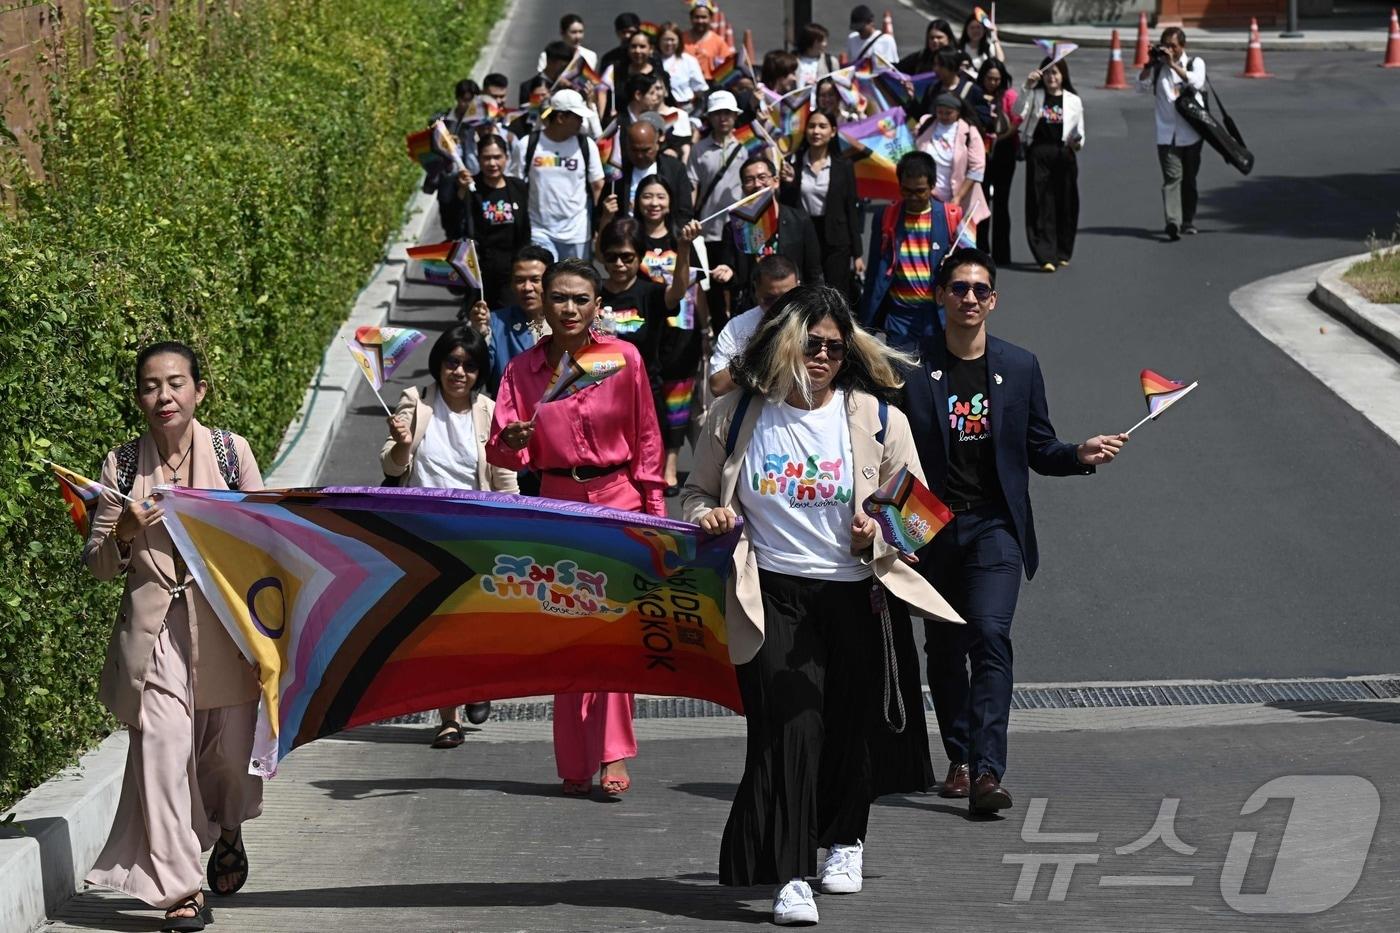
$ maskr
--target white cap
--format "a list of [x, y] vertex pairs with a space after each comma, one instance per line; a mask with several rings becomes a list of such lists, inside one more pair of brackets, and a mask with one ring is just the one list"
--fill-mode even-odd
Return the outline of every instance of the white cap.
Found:
[[566, 88], [556, 92], [549, 98], [548, 109], [552, 112], [559, 112], [572, 114], [586, 120], [590, 113], [581, 95], [578, 91]]
[[707, 99], [705, 113], [709, 114], [721, 111], [729, 111], [738, 114], [740, 110], [734, 94], [726, 90], [717, 90], [710, 93]]

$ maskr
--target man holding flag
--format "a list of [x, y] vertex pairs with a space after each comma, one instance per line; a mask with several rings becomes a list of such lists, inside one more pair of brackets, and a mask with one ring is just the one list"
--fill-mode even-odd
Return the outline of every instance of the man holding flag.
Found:
[[750, 307], [754, 304], [752, 288], [754, 265], [764, 256], [776, 254], [788, 258], [798, 267], [800, 279], [804, 284], [823, 284], [824, 276], [821, 252], [815, 228], [808, 214], [798, 206], [784, 205], [780, 208], [777, 197], [778, 178], [771, 161], [765, 155], [754, 155], [745, 160], [740, 171], [743, 197], [759, 196], [730, 212], [729, 234], [720, 245], [714, 261], [732, 270], [739, 307]]
[[986, 319], [996, 307], [995, 264], [985, 253], [965, 247], [954, 252], [938, 271], [936, 294], [946, 316], [946, 330], [921, 341], [919, 369], [906, 377], [902, 409], [907, 413], [929, 488], [946, 504], [954, 519], [920, 553], [919, 568], [968, 623], [964, 626], [925, 620], [928, 680], [950, 768], [939, 792], [944, 797], [969, 798], [970, 811], [981, 815], [1012, 807], [1012, 797], [1000, 784], [1006, 765], [1007, 730], [1013, 687], [1010, 629], [1023, 568], [1028, 580], [1037, 571], [1038, 553], [1028, 489], [1029, 470], [1048, 476], [1087, 475], [1116, 457], [1128, 435], [1098, 435], [1078, 445], [1058, 441], [1051, 423], [1038, 359], [1028, 351], [987, 334]]

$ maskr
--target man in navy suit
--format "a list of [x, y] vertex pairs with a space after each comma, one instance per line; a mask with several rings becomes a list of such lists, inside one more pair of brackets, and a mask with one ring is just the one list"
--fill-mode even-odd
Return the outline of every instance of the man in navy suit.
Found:
[[946, 314], [946, 329], [920, 343], [921, 366], [906, 379], [904, 405], [930, 489], [946, 503], [955, 517], [920, 554], [919, 568], [968, 623], [964, 625], [925, 620], [929, 683], [950, 768], [939, 795], [966, 798], [973, 813], [988, 813], [1012, 807], [1012, 796], [1002, 787], [1013, 681], [1010, 631], [1023, 567], [1028, 580], [1036, 572], [1038, 554], [1028, 490], [1028, 471], [1057, 476], [1090, 474], [1116, 456], [1128, 436], [1094, 436], [1078, 446], [1058, 440], [1049, 419], [1041, 370], [1033, 353], [986, 334], [986, 319], [997, 303], [995, 262], [980, 250], [962, 249], [952, 252], [939, 271], [935, 296]]

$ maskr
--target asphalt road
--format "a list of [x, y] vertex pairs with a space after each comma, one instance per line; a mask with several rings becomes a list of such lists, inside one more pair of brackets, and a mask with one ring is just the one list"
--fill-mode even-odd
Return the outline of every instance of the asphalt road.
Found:
[[[1002, 273], [991, 330], [1039, 354], [1057, 430], [1067, 441], [1125, 429], [1144, 414], [1137, 373], [1147, 367], [1202, 387], [1175, 410], [1137, 432], [1122, 458], [1093, 478], [1033, 479], [1042, 562], [1036, 580], [1024, 586], [1016, 623], [1017, 673], [1020, 682], [1348, 675], [1400, 671], [1400, 609], [1400, 459], [1395, 444], [1236, 316], [1227, 302], [1231, 290], [1271, 274], [1360, 251], [1368, 233], [1388, 234], [1400, 220], [1400, 76], [1362, 53], [1267, 53], [1273, 81], [1238, 80], [1244, 52], [1206, 55], [1209, 73], [1258, 158], [1254, 175], [1244, 178], [1208, 151], [1203, 160], [1200, 235], [1172, 244], [1160, 233], [1162, 222], [1150, 98], [1101, 90], [1106, 54], [1085, 48], [1070, 59], [1077, 89], [1085, 101], [1087, 145], [1080, 159], [1081, 227], [1073, 266], [1051, 276], [1033, 270], [1020, 228], [1021, 178], [1016, 179], [1014, 265]], [[376, 454], [384, 433], [382, 409], [364, 389], [321, 474], [323, 483], [378, 482]], [[534, 0], [521, 6], [494, 68], [521, 79], [569, 6], [561, 0]], [[751, 24], [759, 52], [779, 43], [781, 23], [773, 5], [731, 0], [724, 7], [736, 29]], [[607, 49], [612, 15], [636, 4], [605, 0], [588, 5], [591, 48]], [[901, 6], [893, 10], [902, 51], [917, 44], [925, 17]], [[441, 307], [396, 313], [403, 323], [435, 331], [451, 318]], [[1038, 59], [1038, 49], [1011, 47], [1008, 61], [1018, 80]], [[816, 2], [817, 19], [835, 28], [846, 21], [847, 4]], [[637, 12], [656, 21], [685, 11], [677, 4]], [[421, 367], [406, 381], [423, 382]]]

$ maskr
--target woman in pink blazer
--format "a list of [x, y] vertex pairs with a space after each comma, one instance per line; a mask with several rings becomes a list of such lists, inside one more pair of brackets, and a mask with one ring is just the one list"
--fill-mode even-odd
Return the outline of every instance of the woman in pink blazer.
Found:
[[961, 102], [954, 94], [944, 93], [935, 98], [934, 116], [922, 126], [916, 140], [917, 148], [933, 156], [937, 169], [934, 197], [942, 203], [956, 203], [962, 208], [964, 221], [961, 245], [975, 246], [975, 227], [991, 214], [982, 190], [986, 164], [984, 143], [980, 131], [961, 116]]
[[100, 580], [126, 577], [121, 606], [102, 670], [100, 698], [130, 732], [123, 788], [110, 835], [86, 882], [117, 890], [167, 911], [163, 931], [198, 931], [213, 919], [201, 889], [201, 851], [213, 847], [206, 873], [213, 893], [231, 895], [247, 882], [248, 864], [241, 837], [241, 823], [261, 814], [262, 780], [249, 774], [259, 682], [190, 575], [164, 524], [158, 486], [254, 490], [263, 488], [257, 462], [243, 437], [201, 425], [194, 415], [207, 390], [195, 353], [182, 343], [158, 343], [138, 354], [136, 400], [149, 424], [146, 433], [107, 454], [100, 476], [106, 491], [96, 509], [83, 554], [90, 571]]

